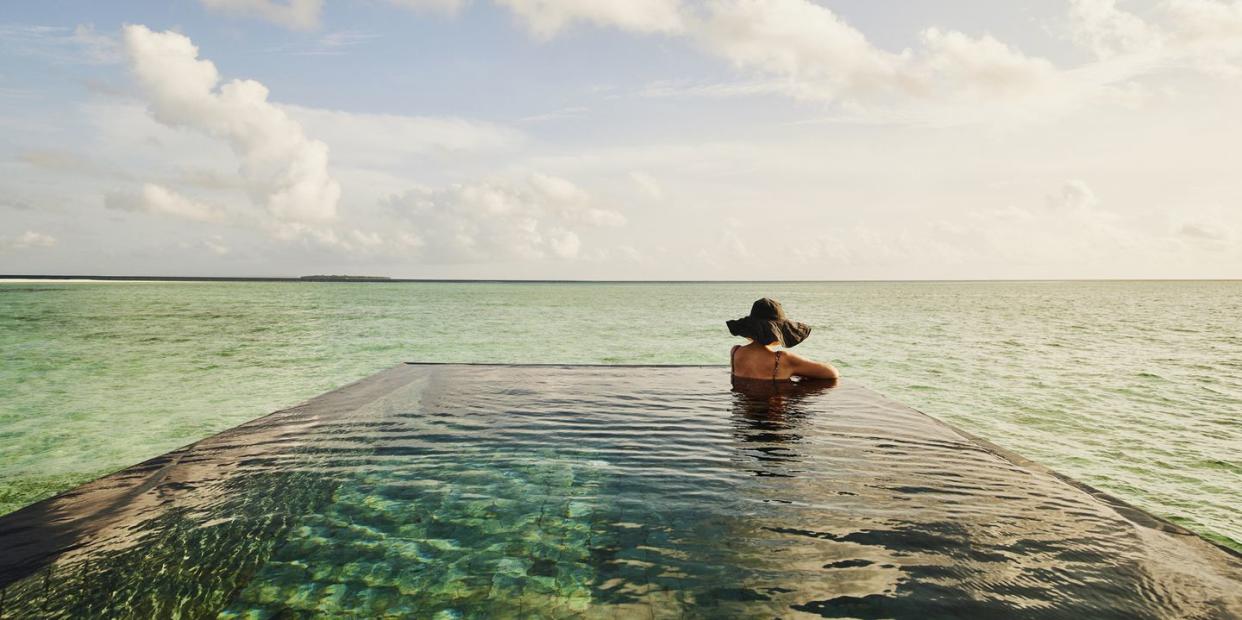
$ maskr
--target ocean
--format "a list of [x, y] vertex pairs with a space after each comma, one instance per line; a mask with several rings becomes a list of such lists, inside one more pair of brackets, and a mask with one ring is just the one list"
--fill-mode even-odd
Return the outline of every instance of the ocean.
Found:
[[744, 315], [756, 297], [779, 298], [792, 318], [812, 324], [813, 334], [796, 352], [834, 362], [844, 376], [1200, 533], [1213, 541], [1242, 550], [1242, 282], [1083, 281], [1075, 282], [636, 283], [0, 282], [0, 514], [339, 386], [402, 361], [607, 364], [727, 364], [731, 338], [723, 321]]

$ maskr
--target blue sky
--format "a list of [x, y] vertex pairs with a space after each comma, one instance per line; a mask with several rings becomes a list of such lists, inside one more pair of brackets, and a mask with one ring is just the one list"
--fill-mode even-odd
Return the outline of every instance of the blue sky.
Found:
[[606, 2], [602, 0], [189, 0], [178, 2], [7, 2], [0, 17], [0, 273], [87, 273], [177, 275], [297, 275], [328, 272], [415, 277], [667, 279], [816, 279], [1242, 277], [1242, 192], [1235, 151], [1242, 138], [1242, 0], [928, 1], [901, 7], [864, 1], [748, 0]]

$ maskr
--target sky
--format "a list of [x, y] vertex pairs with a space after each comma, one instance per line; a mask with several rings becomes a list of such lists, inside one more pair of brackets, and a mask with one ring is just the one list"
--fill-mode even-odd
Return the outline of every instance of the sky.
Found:
[[195, 276], [287, 276], [341, 274], [420, 278], [691, 280], [1051, 279], [1074, 278], [1242, 278], [1242, 0], [925, 0], [900, 4], [850, 0], [205, 0], [105, 2], [50, 0], [0, 3], [0, 273]]

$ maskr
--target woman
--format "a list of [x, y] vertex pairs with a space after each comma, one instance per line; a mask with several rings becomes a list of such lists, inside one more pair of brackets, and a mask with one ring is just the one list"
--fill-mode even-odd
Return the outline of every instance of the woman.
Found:
[[808, 337], [811, 329], [808, 325], [787, 319], [780, 303], [767, 297], [754, 302], [749, 316], [725, 322], [731, 334], [751, 339], [750, 344], [734, 346], [731, 351], [731, 372], [734, 379], [774, 381], [789, 381], [796, 378], [835, 380], [839, 378], [839, 372], [831, 365], [812, 361], [776, 347], [792, 348]]

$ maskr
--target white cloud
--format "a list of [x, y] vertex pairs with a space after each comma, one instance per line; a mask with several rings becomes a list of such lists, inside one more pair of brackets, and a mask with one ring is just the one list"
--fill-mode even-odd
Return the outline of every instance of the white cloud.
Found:
[[[872, 109], [923, 108], [923, 116], [942, 124], [993, 118], [979, 110], [997, 111], [1001, 117], [1031, 118], [1094, 101], [1135, 104], [1137, 87], [1129, 81], [1161, 68], [1157, 59], [1166, 40], [1177, 42], [1175, 56], [1187, 56], [1190, 48], [1200, 69], [1229, 76], [1238, 72], [1232, 63], [1218, 56], [1242, 51], [1242, 0], [1163, 0], [1158, 12], [1165, 20], [1164, 29], [1118, 7], [1118, 0], [1071, 0], [1068, 19], [1071, 38], [1103, 60], [1127, 59], [1107, 66], [1063, 69], [1042, 58], [1030, 56], [990, 35], [973, 36], [959, 31], [929, 28], [921, 32], [918, 47], [891, 52], [876, 46], [864, 34], [827, 7], [810, 0], [713, 0], [689, 4], [678, 0], [492, 0], [516, 15], [534, 36], [547, 39], [579, 23], [643, 33], [656, 32], [686, 36], [708, 52], [726, 60], [759, 81], [656, 90], [662, 93], [719, 96], [776, 94], [813, 101], [827, 101]], [[318, 3], [275, 4], [270, 0], [202, 0], [209, 3], [278, 20], [288, 13], [318, 16]], [[395, 5], [455, 12], [466, 0], [388, 0]]]
[[963, 91], [981, 98], [1000, 97], [1020, 98], [1027, 95], [1040, 94], [1059, 86], [1060, 76], [1052, 63], [1042, 58], [1030, 57], [988, 35], [975, 38], [956, 31], [945, 32], [932, 28], [924, 31], [921, 36], [925, 46], [924, 53], [906, 68], [910, 77], [901, 79], [913, 81], [923, 93], [950, 99], [955, 98]]
[[682, 9], [679, 2], [670, 0], [495, 0], [496, 3], [507, 8], [520, 18], [534, 35], [543, 38], [551, 37], [572, 24], [582, 22], [598, 26], [606, 26], [634, 32], [647, 33], [661, 32], [666, 33], [680, 32], [684, 27]]
[[[702, 85], [658, 84], [646, 90], [647, 95], [736, 96], [778, 94], [804, 100], [837, 102], [861, 119], [913, 118], [922, 123], [942, 125], [1013, 119], [1040, 119], [1088, 104], [1103, 103], [1136, 107], [1149, 95], [1135, 80], [1156, 74], [1171, 65], [1193, 63], [1203, 71], [1230, 77], [1240, 73], [1232, 59], [1242, 54], [1242, 0], [1164, 0], [1157, 12], [1164, 20], [1157, 25], [1119, 8], [1117, 0], [1071, 0], [1069, 19], [1070, 37], [1099, 56], [1100, 61], [1073, 68], [1061, 68], [1046, 59], [1029, 55], [988, 34], [973, 36], [958, 31], [929, 28], [921, 32], [919, 46], [898, 51], [884, 50], [826, 6], [807, 0], [712, 0], [692, 10], [672, 1], [662, 3], [663, 10], [678, 16], [677, 27], [668, 31], [691, 37], [704, 50], [751, 74], [748, 81]], [[556, 3], [507, 0], [506, 5], [522, 4], [531, 19], [546, 18], [551, 25], [534, 30], [539, 36], [552, 36], [574, 20], [557, 20]], [[625, 28], [623, 20], [602, 13], [593, 21]]]
[[[123, 97], [129, 92], [86, 91], [84, 104], [63, 106], [65, 115], [12, 114], [10, 140], [17, 148], [5, 166], [8, 203], [28, 206], [22, 212], [6, 207], [10, 238], [27, 229], [50, 230], [62, 238], [57, 250], [28, 256], [119, 255], [153, 236], [174, 229], [202, 257], [225, 254], [200, 240], [208, 231], [228, 254], [220, 268], [260, 273], [295, 272], [308, 262], [365, 264], [370, 271], [440, 277], [777, 277], [786, 265], [775, 265], [748, 231], [770, 228], [771, 212], [798, 223], [777, 234], [801, 262], [792, 260], [788, 277], [1090, 277], [1091, 275], [1219, 275], [1241, 264], [1227, 247], [1242, 236], [1242, 220], [1209, 217], [1207, 205], [1236, 205], [1229, 157], [1237, 140], [1236, 124], [1218, 120], [1237, 105], [1242, 90], [1187, 69], [1229, 45], [1228, 20], [1193, 17], [1235, 3], [1158, 0], [1151, 10], [1126, 13], [1138, 0], [1077, 0], [1076, 5], [1107, 8], [1075, 42], [1099, 56], [1067, 70], [1030, 56], [981, 29], [967, 33], [929, 28], [903, 50], [871, 38], [816, 0], [710, 0], [682, 5], [678, 40], [645, 39], [661, 46], [660, 55], [697, 54], [649, 73], [647, 68], [619, 65], [618, 85], [671, 70], [687, 77], [648, 89], [696, 96], [766, 96], [769, 100], [696, 102], [623, 101], [624, 87], [592, 89], [610, 76], [576, 76], [522, 104], [531, 108], [517, 115], [506, 101], [478, 102], [487, 119], [517, 118], [532, 111], [555, 111], [526, 118], [525, 132], [480, 120], [373, 114], [270, 102], [265, 92], [251, 107], [224, 104], [226, 86], [212, 66], [189, 51], [160, 52], [158, 62], [178, 67], [159, 72], [158, 87], [140, 80], [144, 105]], [[294, 174], [283, 164], [301, 143], [331, 144], [331, 167], [318, 167], [315, 177], [342, 184], [332, 218], [276, 216], [268, 202], [275, 180]], [[249, 152], [262, 147], [239, 134], [257, 133], [247, 123], [266, 122], [269, 107], [283, 113], [295, 133], [276, 132], [270, 174], [251, 174]], [[1043, 111], [1030, 103], [1067, 103], [1063, 114], [1030, 114], [1037, 122], [980, 130], [990, 114]], [[344, 47], [366, 38], [356, 31], [279, 36], [306, 46]], [[52, 208], [84, 218], [73, 230], [46, 229]], [[111, 206], [160, 216], [121, 218], [97, 207], [108, 191]], [[1130, 108], [1092, 97], [1103, 85], [1134, 101]], [[554, 32], [601, 23], [577, 18], [565, 20]], [[754, 20], [717, 19], [768, 6]], [[720, 83], [719, 69], [733, 62], [735, 81]], [[18, 128], [50, 118], [42, 135]], [[1160, 266], [1179, 248], [1186, 258], [1172, 268]], [[693, 260], [704, 247], [716, 269]], [[745, 220], [726, 230], [718, 224], [731, 215]], [[518, 177], [525, 170], [548, 171], [553, 177]], [[775, 100], [778, 95], [806, 99], [810, 105]], [[1089, 57], [1063, 48], [1056, 58]], [[634, 230], [608, 230], [628, 218]], [[681, 73], [709, 64], [705, 75]], [[565, 46], [595, 44], [580, 37]], [[595, 198], [610, 196], [625, 210]], [[573, 122], [535, 123], [570, 116]]]
[[198, 50], [186, 36], [172, 32], [155, 33], [140, 24], [124, 28], [124, 42], [131, 66], [155, 119], [165, 125], [189, 127], [226, 141], [241, 160], [240, 169], [253, 199], [265, 206], [269, 215], [279, 222], [322, 223], [334, 219], [341, 187], [327, 172], [328, 146], [322, 142], [307, 138], [300, 124], [278, 107], [267, 101], [268, 91], [262, 84], [249, 80], [234, 80], [219, 86], [220, 76], [211, 61], [197, 59]]
[[1180, 39], [1191, 43], [1222, 42], [1239, 43], [1238, 39], [1242, 37], [1242, 0], [1166, 0], [1164, 7], [1169, 15], [1175, 35]]
[[712, 4], [708, 20], [697, 35], [708, 50], [725, 58], [740, 68], [781, 76], [801, 84], [817, 84], [820, 90], [834, 92], [859, 92], [885, 88], [894, 78], [899, 57], [885, 53], [873, 47], [863, 34], [846, 23], [830, 10], [803, 0], [722, 0]]
[[623, 225], [626, 220], [620, 213], [597, 206], [591, 196], [567, 180], [540, 174], [534, 174], [517, 181], [497, 181], [455, 186], [439, 189], [417, 189], [389, 197], [387, 204], [398, 217], [414, 228], [402, 238], [402, 245], [418, 250], [422, 258], [432, 263], [481, 262], [492, 260], [538, 260], [548, 258], [572, 259], [578, 256], [582, 246], [579, 230], [588, 228]]
[[1117, 0], [1072, 0], [1070, 15], [1070, 30], [1075, 42], [1107, 60], [1120, 60], [1116, 64], [1131, 77], [1143, 77], [1175, 67], [1189, 66], [1207, 74], [1234, 78], [1241, 72], [1237, 65], [1242, 58], [1242, 0], [1163, 0], [1146, 20], [1121, 8]]
[[0, 238], [0, 249], [12, 249], [17, 250], [35, 248], [47, 248], [55, 246], [57, 242], [56, 238], [50, 235], [33, 231], [27, 231], [15, 238], [9, 239]]
[[255, 0], [199, 0], [202, 5], [209, 9], [246, 16], [258, 17], [289, 28], [303, 30], [312, 29], [318, 26], [323, 5], [323, 0]]
[[1070, 33], [1076, 43], [1103, 58], [1108, 58], [1124, 53], [1136, 53], [1149, 51], [1162, 45], [1162, 36], [1141, 18], [1117, 8], [1117, 0], [1071, 0], [1069, 13]]
[[140, 192], [135, 193], [125, 192], [116, 192], [108, 194], [105, 198], [105, 206], [110, 209], [128, 211], [136, 211], [171, 216], [201, 222], [212, 222], [221, 221], [224, 217], [223, 211], [203, 203], [193, 200], [165, 187], [151, 183], [144, 183]]
[[709, 17], [697, 37], [707, 50], [732, 62], [738, 68], [782, 79], [786, 93], [809, 99], [872, 102], [898, 97], [959, 99], [966, 95], [983, 99], [1001, 96], [1021, 96], [1046, 89], [1057, 79], [1056, 69], [1048, 61], [1027, 56], [987, 35], [976, 38], [958, 32], [929, 29], [922, 32], [922, 49], [892, 53], [874, 46], [864, 35], [827, 8], [805, 0], [721, 0], [710, 5]]

